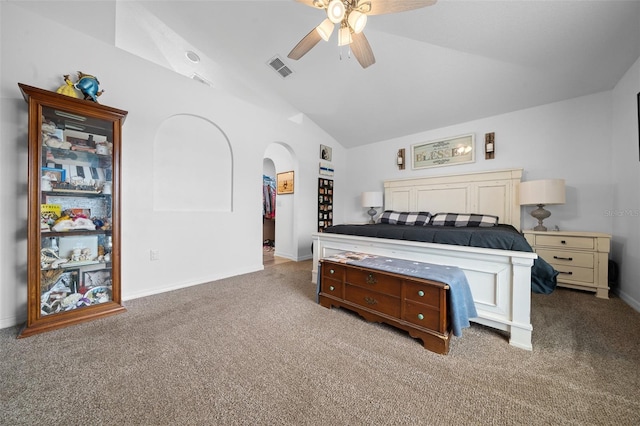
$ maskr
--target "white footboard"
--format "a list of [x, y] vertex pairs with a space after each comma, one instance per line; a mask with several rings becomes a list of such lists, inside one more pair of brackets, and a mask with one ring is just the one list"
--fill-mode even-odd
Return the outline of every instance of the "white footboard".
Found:
[[313, 243], [313, 260], [312, 281], [317, 284], [318, 260], [342, 251], [352, 251], [431, 263], [457, 266], [464, 271], [470, 286], [478, 314], [472, 321], [508, 332], [510, 336], [509, 344], [523, 349], [532, 350], [532, 327], [530, 318], [531, 302], [531, 268], [537, 255], [533, 253], [438, 244], [333, 234], [317, 233], [312, 235]]

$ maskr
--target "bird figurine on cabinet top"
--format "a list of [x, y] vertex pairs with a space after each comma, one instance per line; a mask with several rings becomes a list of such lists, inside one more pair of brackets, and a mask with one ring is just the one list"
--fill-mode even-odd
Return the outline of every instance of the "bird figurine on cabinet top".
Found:
[[78, 71], [78, 80], [75, 84], [74, 87], [80, 91], [84, 96], [84, 100], [91, 100], [97, 103], [97, 97], [101, 95], [105, 90], [99, 90], [99, 83], [98, 79], [94, 76]]
[[59, 87], [56, 91], [57, 93], [76, 98], [78, 98], [77, 92], [76, 91], [74, 87], [74, 84], [69, 77], [69, 75], [63, 75], [65, 84]]

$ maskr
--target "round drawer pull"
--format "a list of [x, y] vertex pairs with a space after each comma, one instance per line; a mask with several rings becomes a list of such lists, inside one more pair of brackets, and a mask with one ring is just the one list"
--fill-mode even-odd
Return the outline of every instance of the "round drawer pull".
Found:
[[418, 296], [423, 297], [424, 295], [424, 291], [420, 290], [419, 292], [418, 290]]
[[423, 320], [424, 319], [424, 315], [422, 314], [418, 314], [417, 317], [419, 320]]
[[565, 240], [561, 240], [561, 244], [566, 244], [566, 241]]
[[335, 287], [334, 286], [330, 286], [329, 289], [330, 291], [334, 291], [335, 289]]
[[335, 270], [331, 269], [330, 269], [329, 273], [332, 274], [336, 273], [335, 272]]

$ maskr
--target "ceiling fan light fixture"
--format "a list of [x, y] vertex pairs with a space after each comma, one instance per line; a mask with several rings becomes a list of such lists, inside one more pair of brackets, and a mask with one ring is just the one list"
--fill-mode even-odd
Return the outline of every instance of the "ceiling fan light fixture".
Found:
[[316, 30], [321, 37], [324, 41], [328, 41], [334, 29], [335, 25], [331, 20], [327, 18], [317, 27], [316, 26]]
[[351, 32], [348, 26], [344, 26], [340, 28], [338, 35], [338, 45], [341, 46], [347, 45], [351, 43], [352, 39]]
[[367, 21], [367, 15], [356, 10], [352, 10], [348, 17], [348, 25], [352, 28], [354, 33], [358, 34], [363, 31], [366, 25]]
[[344, 5], [341, 0], [332, 0], [327, 7], [327, 14], [328, 18], [335, 24], [340, 23], [344, 18], [346, 9]]
[[352, 44], [350, 43], [354, 40], [351, 38], [351, 30], [346, 26], [343, 27], [339, 29], [341, 30], [338, 32], [338, 46], [345, 46], [348, 44]]

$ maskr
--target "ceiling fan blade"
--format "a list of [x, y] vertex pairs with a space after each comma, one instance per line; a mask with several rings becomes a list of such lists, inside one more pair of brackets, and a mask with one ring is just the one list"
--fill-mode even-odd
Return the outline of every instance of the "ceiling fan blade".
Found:
[[365, 68], [375, 63], [375, 58], [373, 52], [369, 43], [364, 34], [365, 33], [359, 33], [357, 34], [352, 34], [352, 38], [351, 49], [354, 55], [362, 67]]
[[288, 55], [288, 58], [296, 60], [300, 59], [303, 56], [310, 50], [322, 39], [316, 28], [313, 28], [291, 51]]
[[361, 0], [360, 3], [371, 2], [371, 10], [366, 15], [377, 15], [395, 13], [431, 6], [437, 2], [437, 0]]

